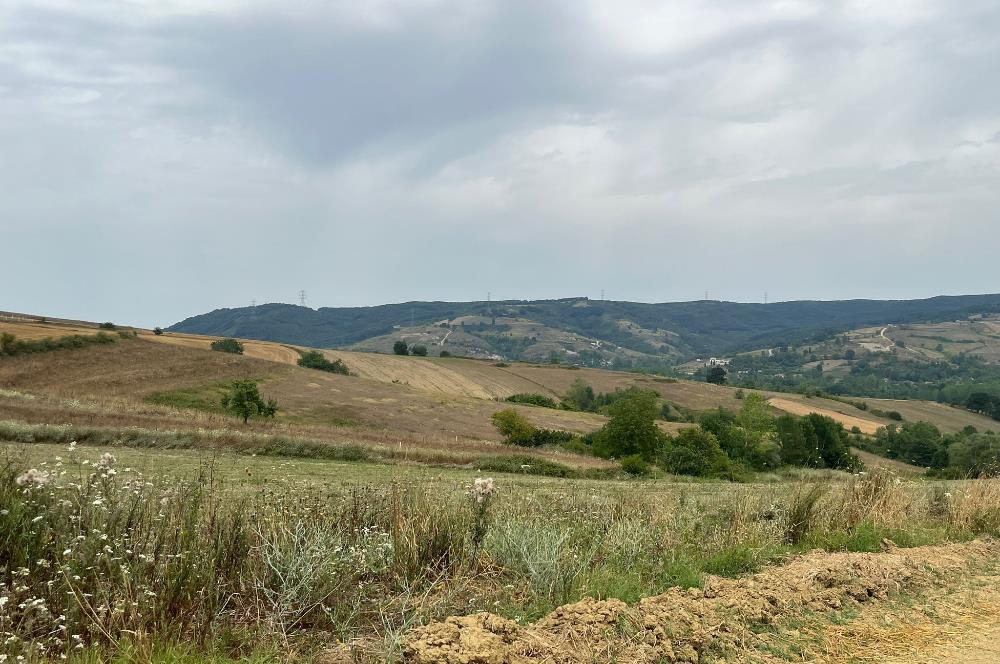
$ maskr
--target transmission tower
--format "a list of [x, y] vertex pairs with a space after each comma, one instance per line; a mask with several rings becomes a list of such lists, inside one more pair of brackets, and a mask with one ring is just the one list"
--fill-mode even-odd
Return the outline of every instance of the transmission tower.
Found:
[[299, 298], [300, 306], [305, 306], [306, 300], [306, 293], [304, 290], [300, 290], [299, 293]]

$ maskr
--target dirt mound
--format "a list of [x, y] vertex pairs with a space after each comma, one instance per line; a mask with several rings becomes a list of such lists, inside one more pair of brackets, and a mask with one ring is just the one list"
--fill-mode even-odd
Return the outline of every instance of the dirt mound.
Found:
[[533, 662], [564, 664], [589, 662], [698, 662], [706, 652], [721, 653], [751, 642], [751, 626], [770, 624], [794, 609], [829, 611], [886, 597], [891, 593], [929, 583], [940, 573], [959, 571], [999, 553], [999, 543], [978, 541], [965, 544], [891, 551], [875, 554], [817, 552], [798, 557], [787, 564], [738, 581], [709, 577], [703, 589], [673, 589], [659, 596], [645, 598], [632, 608], [618, 600], [585, 600], [559, 608], [532, 626], [524, 626], [488, 613], [449, 619], [414, 630], [405, 645], [406, 661], [423, 664], [517, 664]]

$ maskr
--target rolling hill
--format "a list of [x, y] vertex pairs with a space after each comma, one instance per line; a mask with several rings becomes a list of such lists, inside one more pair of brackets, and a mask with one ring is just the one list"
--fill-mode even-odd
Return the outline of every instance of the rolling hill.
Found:
[[388, 351], [396, 338], [430, 346], [432, 350], [485, 358], [544, 361], [554, 358], [578, 365], [616, 368], [665, 366], [701, 356], [721, 355], [768, 346], [805, 343], [863, 327], [913, 323], [936, 323], [1000, 312], [1000, 295], [967, 295], [896, 301], [858, 300], [828, 302], [808, 301], [756, 304], [709, 301], [652, 304], [571, 298], [555, 300], [482, 302], [415, 302], [367, 307], [313, 309], [284, 304], [218, 310], [189, 318], [167, 329], [177, 332], [267, 340], [313, 347]]

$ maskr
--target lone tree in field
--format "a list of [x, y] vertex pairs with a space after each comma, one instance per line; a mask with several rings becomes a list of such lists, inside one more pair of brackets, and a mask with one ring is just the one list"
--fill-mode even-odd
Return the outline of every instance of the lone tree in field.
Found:
[[706, 375], [706, 382], [713, 384], [722, 385], [726, 384], [727, 374], [724, 368], [718, 366], [714, 366], [709, 368]]
[[277, 402], [273, 399], [265, 402], [260, 393], [256, 382], [252, 380], [236, 380], [231, 385], [228, 392], [221, 398], [221, 404], [227, 412], [241, 418], [246, 425], [250, 417], [273, 418], [278, 410]]
[[162, 328], [158, 327], [154, 327], [153, 330], [154, 335], [159, 336], [164, 334], [164, 332]]
[[411, 354], [417, 356], [421, 356], [426, 357], [428, 354], [428, 350], [426, 346], [422, 345], [416, 345], [411, 348]]
[[394, 354], [399, 355], [409, 355], [409, 351], [407, 345], [404, 341], [399, 340], [394, 343], [393, 348]]
[[244, 354], [244, 347], [239, 341], [233, 338], [227, 338], [214, 341], [211, 345], [211, 349], [215, 351], [237, 354]]

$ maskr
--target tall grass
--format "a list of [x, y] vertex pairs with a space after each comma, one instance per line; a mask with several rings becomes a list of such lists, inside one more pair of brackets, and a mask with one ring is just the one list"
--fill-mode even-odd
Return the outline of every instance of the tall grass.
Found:
[[13, 458], [0, 465], [0, 653], [14, 659], [125, 657], [124, 661], [144, 661], [171, 648], [236, 657], [262, 650], [293, 654], [336, 639], [354, 643], [361, 659], [392, 659], [407, 628], [442, 616], [488, 610], [522, 620], [534, 619], [559, 604], [587, 596], [636, 600], [674, 585], [697, 586], [703, 573], [737, 576], [807, 547], [873, 551], [890, 535], [899, 545], [964, 538], [1000, 529], [1000, 483], [989, 481], [950, 484], [936, 492], [879, 470], [836, 485], [805, 488], [773, 486], [712, 493], [684, 487], [657, 499], [603, 485], [509, 493], [503, 481], [471, 483], [460, 490], [405, 484], [358, 486], [334, 493], [322, 486], [283, 488], [279, 482], [251, 491], [222, 482], [210, 462], [186, 482], [165, 481], [124, 468], [108, 453], [102, 456], [71, 443], [65, 451], [32, 471]]

